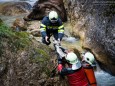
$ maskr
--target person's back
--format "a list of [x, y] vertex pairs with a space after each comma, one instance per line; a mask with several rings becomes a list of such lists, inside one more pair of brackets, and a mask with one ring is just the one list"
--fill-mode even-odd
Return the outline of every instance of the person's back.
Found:
[[85, 74], [84, 69], [83, 69], [81, 64], [75, 53], [71, 52], [67, 53], [67, 55], [65, 57], [66, 63], [64, 63], [68, 65], [68, 67], [64, 67], [62, 64], [62, 63], [63, 62], [59, 63], [58, 68], [59, 73], [62, 75], [66, 75], [68, 79], [69, 85], [72, 86], [88, 86], [89, 84], [87, 78]]
[[79, 69], [75, 70], [75, 72], [71, 74], [69, 74], [67, 75], [70, 86], [88, 86], [88, 81], [85, 75], [84, 69], [82, 67]]

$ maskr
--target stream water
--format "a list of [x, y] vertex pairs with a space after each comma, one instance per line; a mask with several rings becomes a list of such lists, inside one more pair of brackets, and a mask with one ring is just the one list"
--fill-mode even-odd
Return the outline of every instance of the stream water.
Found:
[[[103, 69], [102, 71], [97, 63], [96, 67], [95, 74], [97, 82], [97, 86], [115, 86], [115, 76], [113, 76], [109, 74], [108, 73], [103, 71]], [[72, 37], [68, 37], [70, 38], [66, 38], [63, 43], [62, 45], [66, 48], [68, 48], [70, 46], [75, 46], [78, 50], [83, 51], [83, 49], [81, 47], [81, 43], [79, 39], [76, 39]], [[69, 46], [68, 47], [68, 45], [69, 45]]]
[[33, 6], [34, 4], [37, 0], [0, 0], [0, 3], [12, 1], [15, 2], [21, 1], [22, 2], [27, 2]]
[[[100, 66], [97, 66], [97, 70], [95, 71], [96, 81], [97, 79], [98, 86], [115, 86], [115, 76], [113, 76], [103, 71], [98, 67]], [[78, 39], [74, 39], [76, 38], [69, 36], [71, 37], [65, 37], [63, 41], [62, 46], [66, 47], [64, 48], [69, 48], [69, 46], [73, 46], [80, 50], [80, 51], [84, 51], [83, 50], [81, 47], [81, 41]], [[24, 15], [12, 16], [8, 16], [0, 15], [0, 17], [6, 24], [11, 25], [11, 24], [18, 16], [19, 18], [24, 16], [27, 14], [22, 14]], [[32, 5], [38, 0], [0, 0], [0, 4], [1, 3], [9, 1], [25, 1], [31, 4]], [[70, 27], [69, 22], [67, 25], [67, 22], [65, 26], [67, 26], [64, 28], [68, 29], [73, 27]], [[67, 32], [66, 32], [67, 34], [69, 33]]]

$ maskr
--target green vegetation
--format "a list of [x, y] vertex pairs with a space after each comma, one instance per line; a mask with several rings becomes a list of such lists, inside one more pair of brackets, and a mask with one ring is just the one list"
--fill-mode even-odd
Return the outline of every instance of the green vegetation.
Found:
[[30, 55], [30, 61], [31, 63], [35, 63], [39, 65], [40, 69], [41, 72], [45, 71], [43, 72], [48, 76], [50, 76], [51, 71], [50, 73], [51, 69], [48, 67], [50, 67], [49, 62], [51, 58], [51, 55], [49, 54], [50, 50], [50, 48], [48, 48], [45, 46], [39, 45], [38, 47], [33, 49], [31, 54]]
[[[47, 51], [43, 50], [43, 48], [36, 48], [35, 50], [34, 48], [34, 53], [30, 55], [33, 55], [31, 56], [31, 60], [36, 63], [43, 62], [44, 62], [48, 61], [50, 57]], [[46, 49], [46, 48], [45, 47], [45, 49]]]
[[0, 57], [2, 55], [4, 47], [5, 48], [6, 47], [10, 49], [12, 51], [17, 51], [26, 47], [30, 44], [31, 40], [30, 42], [28, 33], [24, 32], [14, 32], [7, 26], [1, 21], [0, 24]]
[[30, 43], [29, 34], [25, 32], [15, 32], [14, 40], [15, 39], [13, 42], [13, 45], [12, 48], [15, 44], [15, 48], [20, 49], [22, 49], [29, 46]]
[[1, 23], [0, 24], [0, 40], [4, 38], [10, 38], [15, 35], [5, 24]]
[[[25, 51], [26, 54], [28, 59], [24, 60], [23, 58], [23, 60], [24, 62], [27, 61], [31, 64], [36, 64], [38, 65], [38, 69], [35, 70], [39, 70], [39, 74], [40, 73], [44, 72], [47, 76], [50, 76], [51, 71], [49, 62], [51, 58], [51, 52], [50, 54], [51, 49], [48, 47], [39, 43], [36, 43], [33, 39], [32, 42], [29, 38], [29, 34], [25, 32], [15, 32], [10, 29], [12, 28], [7, 27], [5, 24], [1, 23], [0, 24], [0, 60], [1, 62], [5, 61], [3, 62], [7, 63], [8, 59], [12, 61], [13, 62], [15, 62], [10, 64], [14, 64], [12, 65], [16, 66], [17, 61], [16, 59], [20, 58], [21, 60], [20, 61], [22, 60], [22, 57], [21, 59], [20, 56], [21, 52]], [[26, 66], [22, 63], [18, 63], [23, 66], [22, 67], [23, 68]], [[11, 55], [12, 56], [8, 56], [9, 52]], [[25, 65], [27, 63], [24, 63]]]

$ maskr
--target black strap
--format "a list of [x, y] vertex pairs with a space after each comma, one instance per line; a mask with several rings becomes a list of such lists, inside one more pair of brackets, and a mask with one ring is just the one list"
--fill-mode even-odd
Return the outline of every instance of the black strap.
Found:
[[94, 83], [90, 83], [90, 85], [97, 84], [95, 81]]

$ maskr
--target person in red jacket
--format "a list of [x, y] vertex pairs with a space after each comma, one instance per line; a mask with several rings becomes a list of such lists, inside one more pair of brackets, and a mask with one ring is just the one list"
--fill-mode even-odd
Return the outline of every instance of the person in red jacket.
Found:
[[63, 64], [63, 61], [62, 63], [60, 59], [59, 61], [61, 62], [58, 63], [57, 71], [58, 69], [59, 74], [63, 76], [66, 75], [68, 79], [69, 85], [72, 86], [89, 86], [89, 84], [87, 78], [85, 74], [84, 69], [83, 69], [81, 64], [80, 61], [77, 56], [74, 52], [71, 51], [66, 53], [64, 58], [65, 60], [66, 68]]

